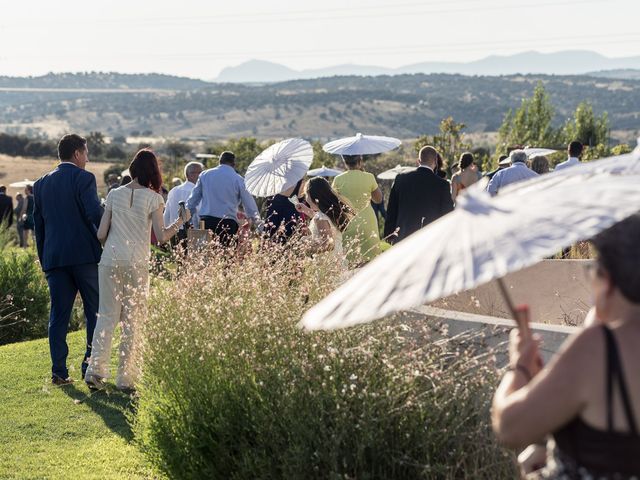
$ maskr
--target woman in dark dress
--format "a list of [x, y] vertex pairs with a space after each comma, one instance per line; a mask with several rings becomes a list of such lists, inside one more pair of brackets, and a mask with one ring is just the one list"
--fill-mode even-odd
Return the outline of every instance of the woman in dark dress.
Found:
[[640, 477], [640, 350], [640, 251], [640, 214], [636, 214], [597, 236], [593, 241], [599, 255], [588, 271], [594, 303], [595, 322], [567, 340], [558, 353], [547, 367], [541, 368], [538, 339], [513, 331], [510, 342], [510, 367], [493, 398], [493, 425], [498, 438], [505, 444], [514, 448], [522, 448], [551, 436], [545, 468], [526, 478], [561, 479], [604, 479], [627, 480]]
[[273, 240], [284, 243], [293, 236], [299, 226], [304, 225], [303, 217], [296, 209], [294, 203], [300, 192], [302, 181], [301, 179], [296, 185], [272, 197], [266, 202], [265, 217], [265, 225], [264, 230], [266, 235]]

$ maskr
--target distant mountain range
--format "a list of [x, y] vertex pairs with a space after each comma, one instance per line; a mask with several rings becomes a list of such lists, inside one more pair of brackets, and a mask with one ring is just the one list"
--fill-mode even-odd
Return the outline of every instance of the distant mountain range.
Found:
[[300, 79], [307, 79], [347, 75], [366, 76], [412, 74], [420, 73], [425, 74], [438, 73], [489, 76], [523, 74], [572, 75], [581, 75], [596, 72], [598, 76], [607, 76], [605, 71], [617, 71], [614, 78], [622, 73], [621, 78], [638, 78], [640, 74], [640, 56], [619, 58], [609, 58], [594, 52], [577, 50], [548, 53], [530, 51], [507, 56], [490, 56], [480, 60], [466, 63], [444, 62], [426, 62], [413, 64], [397, 68], [388, 68], [376, 66], [348, 64], [316, 69], [295, 70], [281, 64], [259, 60], [251, 60], [237, 66], [224, 68], [214, 81], [224, 83], [269, 83]]

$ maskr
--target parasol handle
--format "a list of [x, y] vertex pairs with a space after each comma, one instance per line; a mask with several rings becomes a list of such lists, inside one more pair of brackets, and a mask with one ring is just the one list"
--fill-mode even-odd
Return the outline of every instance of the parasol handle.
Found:
[[516, 308], [506, 287], [503, 278], [498, 278], [496, 281], [506, 304], [522, 335], [529, 335], [530, 333], [528, 322], [529, 315], [528, 308], [524, 306], [519, 308]]
[[503, 278], [498, 278], [497, 283], [504, 300], [510, 312], [514, 319], [517, 319], [517, 311], [509, 293], [504, 282]]

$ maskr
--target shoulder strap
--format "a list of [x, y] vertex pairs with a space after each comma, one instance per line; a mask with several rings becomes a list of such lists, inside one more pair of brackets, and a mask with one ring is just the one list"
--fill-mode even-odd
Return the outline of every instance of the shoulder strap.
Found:
[[602, 326], [605, 334], [607, 357], [607, 423], [609, 431], [613, 431], [613, 395], [614, 381], [617, 380], [619, 387], [624, 410], [630, 431], [633, 435], [638, 436], [637, 426], [631, 404], [618, 351], [617, 344], [614, 336], [610, 329], [605, 325]]

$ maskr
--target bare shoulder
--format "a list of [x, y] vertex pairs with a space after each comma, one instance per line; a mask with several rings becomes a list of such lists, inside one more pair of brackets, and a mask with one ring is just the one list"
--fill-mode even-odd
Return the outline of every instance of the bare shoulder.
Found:
[[583, 329], [576, 334], [568, 338], [561, 348], [560, 355], [576, 362], [583, 368], [593, 364], [601, 362], [604, 354], [604, 346], [603, 327], [600, 325], [594, 325]]

